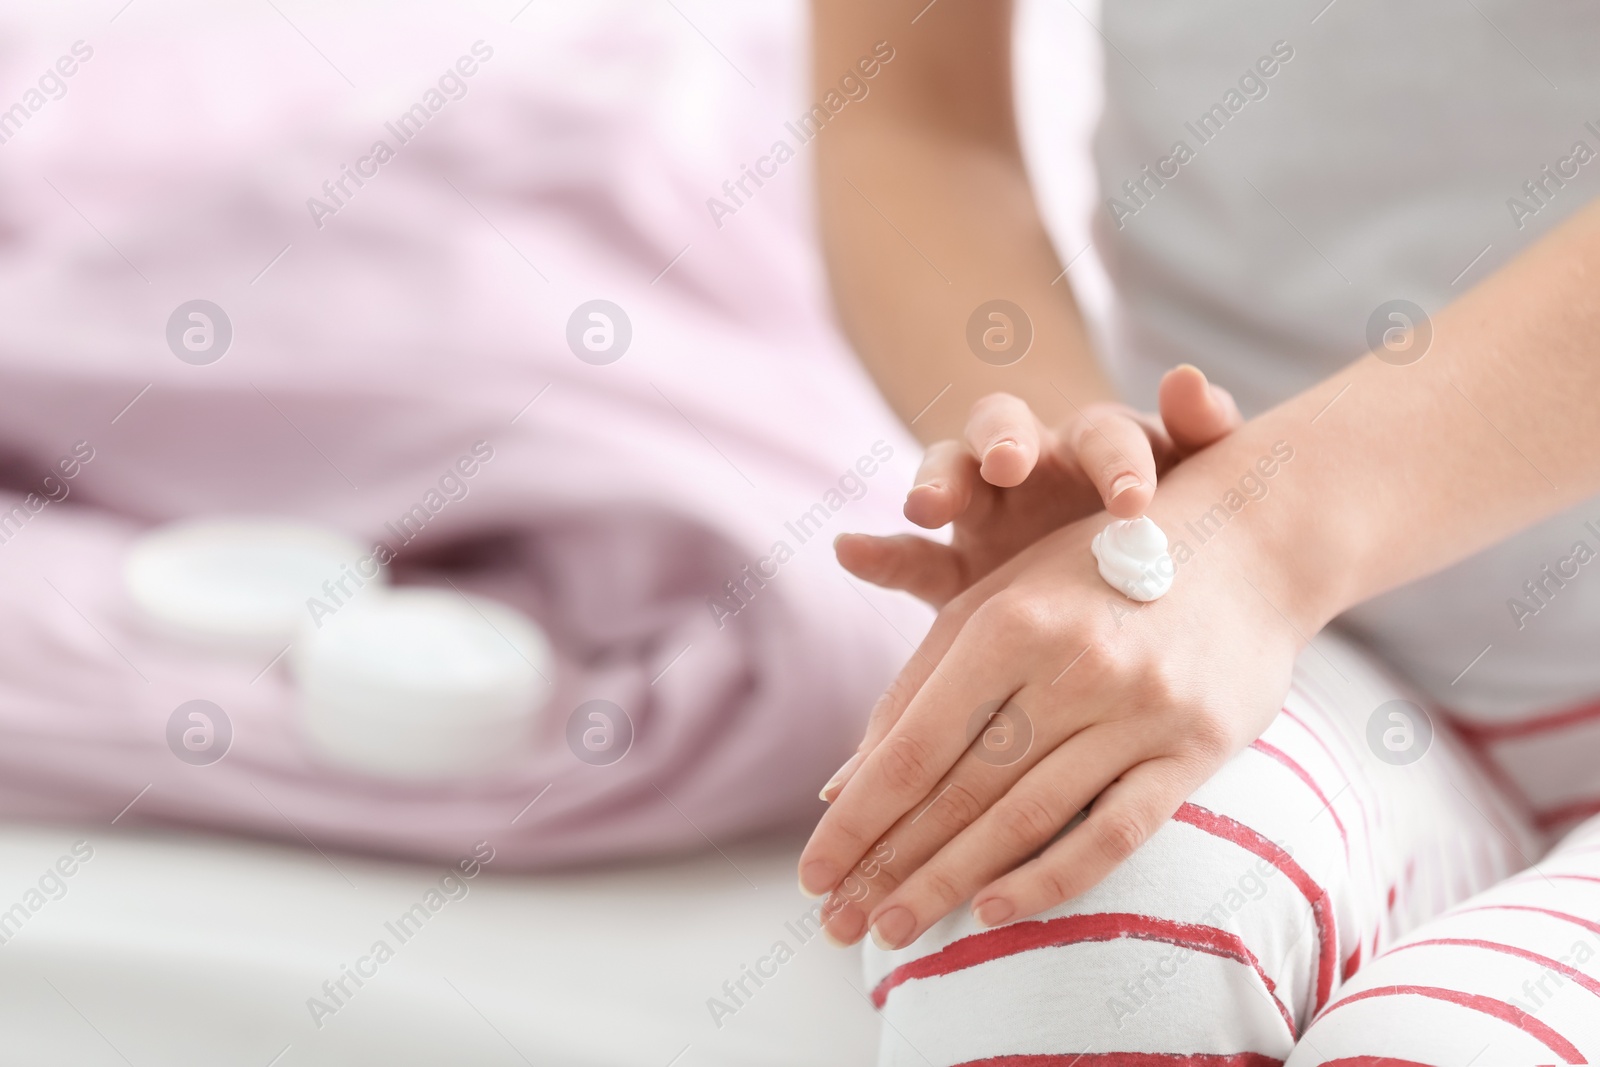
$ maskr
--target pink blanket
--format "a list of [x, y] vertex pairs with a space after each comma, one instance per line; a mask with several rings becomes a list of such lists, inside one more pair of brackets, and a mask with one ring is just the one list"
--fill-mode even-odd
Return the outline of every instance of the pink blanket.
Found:
[[[845, 579], [827, 543], [843, 529], [892, 529], [917, 455], [831, 326], [809, 226], [806, 146], [729, 215], [706, 206], [802, 112], [798, 43], [784, 19], [684, 5], [583, 5], [583, 15], [530, 9], [516, 18], [359, 5], [250, 7], [148, 2], [102, 22], [48, 8], [0, 14], [9, 70], [39, 71], [39, 103], [0, 132], [0, 512], [20, 503], [24, 517], [0, 524], [0, 815], [156, 825], [184, 824], [416, 856], [451, 858], [487, 838], [501, 863], [538, 866], [678, 849], [816, 816], [815, 791], [853, 746], [869, 704], [927, 625], [920, 607]], [[281, 514], [311, 519], [398, 549], [397, 581], [452, 581], [527, 610], [550, 634], [560, 665], [536, 744], [513, 770], [425, 788], [366, 780], [318, 766], [297, 735], [294, 686], [283, 668], [191, 651], [141, 631], [120, 590], [121, 556], [151, 524], [208, 514]], [[620, 704], [638, 730], [631, 752], [609, 767], [583, 763], [566, 745], [567, 715], [591, 698]], [[171, 711], [193, 698], [223, 707], [236, 736], [221, 762], [191, 767], [166, 747]], [[220, 361], [197, 366], [176, 358], [165, 335], [172, 310], [199, 297], [226, 311], [234, 338]], [[614, 364], [585, 363], [568, 344], [568, 316], [595, 297], [625, 309], [633, 340]], [[409, 544], [384, 525], [407, 513], [478, 440], [495, 455]], [[43, 480], [73, 448], [93, 450], [70, 481]], [[763, 561], [764, 584], [744, 581], [744, 567]]]

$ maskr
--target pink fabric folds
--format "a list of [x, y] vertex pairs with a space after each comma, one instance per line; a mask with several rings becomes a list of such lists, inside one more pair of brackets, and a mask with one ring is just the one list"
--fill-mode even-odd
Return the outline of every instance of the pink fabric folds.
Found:
[[[853, 746], [870, 704], [927, 626], [921, 607], [850, 581], [831, 559], [830, 538], [847, 529], [891, 530], [918, 456], [831, 326], [806, 210], [808, 160], [797, 158], [720, 219], [704, 203], [777, 137], [800, 104], [798, 43], [783, 18], [733, 13], [703, 27], [729, 54], [725, 64], [670, 6], [496, 15], [357, 5], [284, 19], [271, 8], [229, 13], [192, 3], [144, 3], [104, 25], [49, 11], [0, 15], [9, 62], [44, 71], [82, 39], [94, 52], [0, 147], [0, 514], [18, 504], [24, 516], [0, 530], [0, 815], [200, 826], [415, 856], [453, 858], [480, 838], [495, 844], [498, 864], [541, 866], [681, 849], [816, 816], [815, 792]], [[536, 741], [511, 770], [430, 787], [370, 781], [319, 767], [299, 743], [293, 686], [282, 665], [202, 654], [146, 633], [130, 615], [118, 578], [126, 546], [152, 524], [206, 514], [278, 514], [316, 520], [397, 551], [397, 580], [453, 583], [518, 605], [548, 630], [560, 662]], [[593, 698], [622, 706], [637, 731], [626, 757], [601, 767], [577, 759], [565, 738], [569, 713]], [[169, 715], [193, 698], [216, 702], [235, 732], [228, 755], [207, 767], [180, 762], [165, 740]], [[190, 299], [215, 301], [233, 327], [229, 351], [209, 366], [182, 362], [167, 345], [168, 316]], [[581, 361], [568, 343], [568, 317], [593, 298], [614, 301], [632, 324], [628, 350], [608, 366]], [[396, 524], [480, 441], [494, 452], [409, 541]], [[43, 480], [82, 441], [93, 454], [68, 481]], [[417, 103], [425, 109], [403, 142], [388, 127]], [[345, 167], [372, 172], [332, 202]], [[385, 139], [393, 158], [362, 164]]]

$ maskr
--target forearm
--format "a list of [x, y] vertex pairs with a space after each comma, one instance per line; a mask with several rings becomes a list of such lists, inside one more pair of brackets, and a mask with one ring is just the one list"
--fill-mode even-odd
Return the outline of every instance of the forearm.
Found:
[[[1112, 387], [1096, 363], [1067, 279], [1036, 208], [1017, 139], [1011, 101], [1008, 4], [959, 2], [928, 11], [914, 28], [910, 21], [924, 4], [817, 1], [815, 69], [819, 97], [881, 39], [896, 51], [872, 85], [870, 95], [839, 113], [818, 141], [818, 189], [822, 235], [836, 306], [846, 331], [886, 398], [923, 441], [958, 436], [975, 399], [1004, 390], [1026, 399], [1047, 423], [1056, 423], [1077, 406], [1113, 397]], [[968, 321], [979, 306], [998, 297], [1021, 307], [1033, 336], [1025, 357], [1005, 365], [979, 358], [968, 341]]]
[[1149, 511], [1175, 539], [1187, 539], [1198, 556], [1206, 551], [1199, 536], [1217, 524], [1192, 525], [1281, 440], [1294, 454], [1265, 484], [1268, 495], [1241, 507], [1222, 536], [1246, 538], [1259, 556], [1275, 562], [1249, 578], [1308, 634], [1353, 604], [1448, 566], [1600, 491], [1600, 238], [1600, 205], [1592, 205], [1434, 318], [1432, 346], [1418, 362], [1399, 367], [1369, 356], [1263, 415], [1170, 475]]
[[[924, 442], [959, 435], [974, 400], [1000, 390], [1025, 398], [1046, 423], [1056, 424], [1076, 406], [1114, 397], [1111, 387], [1096, 363], [1066, 280], [1050, 284], [1062, 270], [1035, 211], [1025, 176], [1009, 162], [970, 146], [938, 143], [918, 134], [863, 135], [835, 140], [821, 154], [820, 181], [823, 232], [835, 303], [849, 338], [889, 402]], [[968, 320], [978, 306], [999, 297], [1024, 309], [1033, 334], [1027, 356], [1014, 363], [999, 366], [977, 357], [968, 340]]]

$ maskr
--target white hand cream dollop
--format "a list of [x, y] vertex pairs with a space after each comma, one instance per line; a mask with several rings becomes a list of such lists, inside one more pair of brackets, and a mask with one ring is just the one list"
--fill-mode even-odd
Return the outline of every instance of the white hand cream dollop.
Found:
[[1097, 560], [1099, 573], [1108, 584], [1131, 599], [1148, 602], [1165, 594], [1171, 587], [1176, 567], [1168, 551], [1168, 539], [1158, 525], [1146, 516], [1131, 520], [1113, 520], [1091, 541], [1091, 549]]

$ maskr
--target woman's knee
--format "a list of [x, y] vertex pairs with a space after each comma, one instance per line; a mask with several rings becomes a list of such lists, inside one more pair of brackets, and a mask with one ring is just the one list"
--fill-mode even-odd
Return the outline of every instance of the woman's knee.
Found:
[[1344, 862], [1337, 833], [1313, 828], [1294, 842], [1283, 836], [1290, 823], [1274, 816], [1272, 760], [1242, 753], [1110, 877], [1077, 899], [1030, 919], [986, 930], [964, 909], [947, 918], [906, 949], [894, 952], [867, 948], [867, 973], [874, 1000], [886, 1014], [884, 1062], [964, 1062], [1003, 1053], [1036, 1054], [1149, 1050], [1158, 1041], [1169, 1051], [1286, 1055], [1300, 1027], [1333, 989], [1340, 950], [1333, 898], [1304, 863], [1306, 850], [1324, 853], [1311, 869]]
[[1600, 818], [1575, 830], [1534, 868], [1492, 887], [1423, 925], [1363, 969], [1316, 1020], [1289, 1061], [1292, 1067], [1307, 1067], [1361, 1057], [1384, 1057], [1386, 1062], [1595, 1062], [1600, 1056], [1600, 904]]
[[[1002, 1054], [1077, 1054], [1086, 1050], [1245, 1053], [1286, 1057], [1298, 1034], [1374, 950], [1397, 902], [1432, 886], [1404, 884], [1410, 856], [1422, 838], [1459, 830], [1446, 807], [1449, 777], [1439, 766], [1404, 790], [1374, 771], [1362, 732], [1370, 711], [1353, 707], [1383, 690], [1377, 675], [1339, 656], [1338, 671], [1357, 695], [1340, 697], [1302, 664], [1295, 679], [1317, 691], [1298, 690], [1262, 738], [1228, 762], [1175, 813], [1174, 818], [1100, 885], [1070, 902], [1026, 921], [986, 930], [962, 910], [898, 953], [867, 949], [868, 982], [886, 1017], [884, 1062], [962, 1062]], [[1486, 825], [1473, 831], [1494, 838]]]

